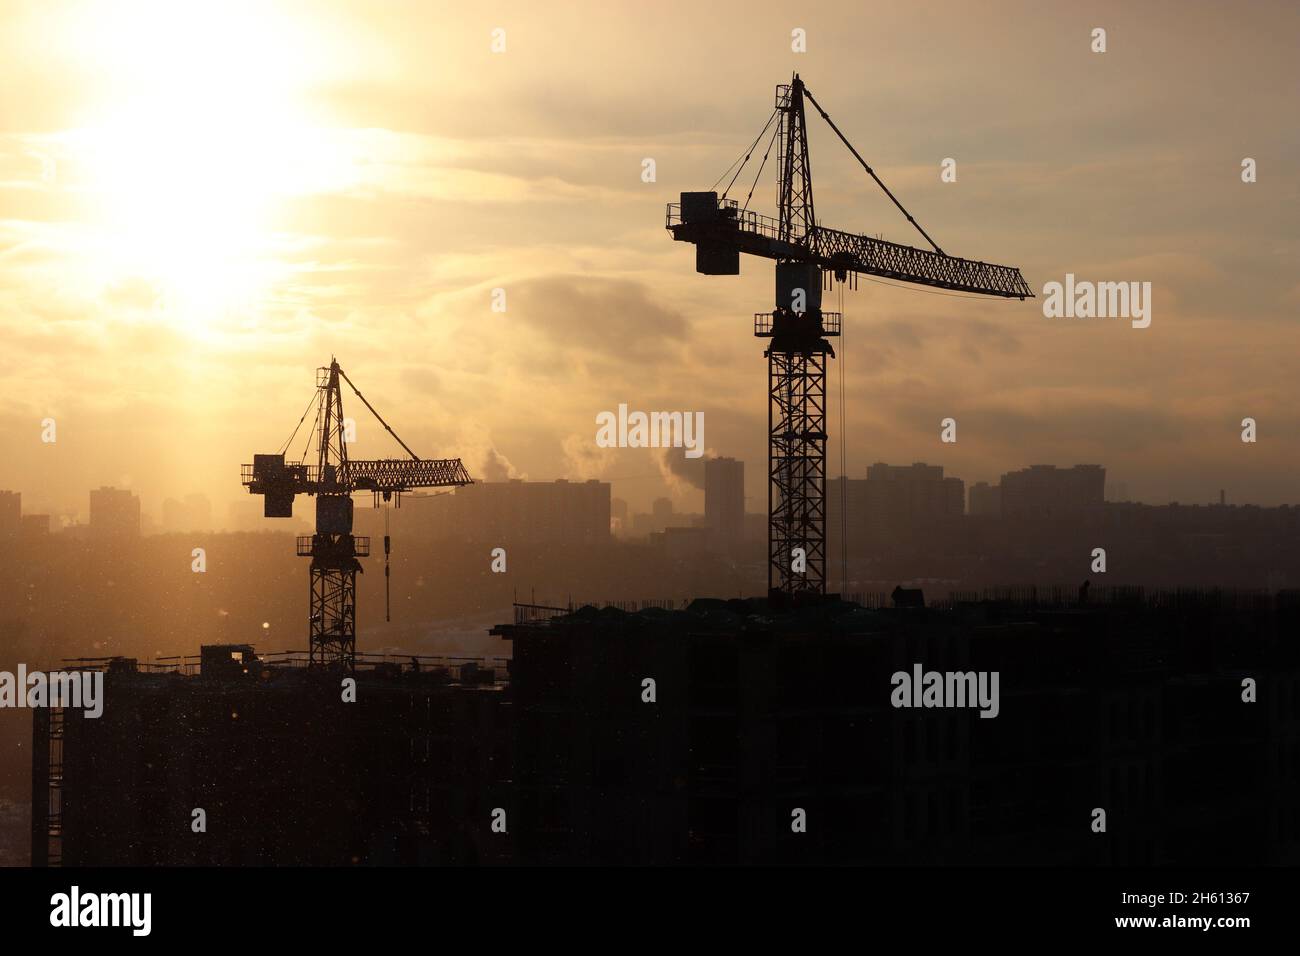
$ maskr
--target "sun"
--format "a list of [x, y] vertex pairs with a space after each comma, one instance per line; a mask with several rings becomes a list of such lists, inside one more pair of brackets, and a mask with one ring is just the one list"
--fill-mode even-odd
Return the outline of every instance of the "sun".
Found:
[[158, 4], [111, 5], [115, 14], [97, 25], [93, 49], [106, 78], [105, 91], [75, 141], [98, 247], [97, 258], [109, 281], [143, 280], [157, 292], [156, 309], [170, 324], [201, 329], [248, 314], [284, 271], [273, 217], [279, 202], [319, 184], [329, 153], [302, 100], [302, 82], [311, 65], [303, 61], [308, 47], [297, 27], [262, 6]]
[[93, 202], [101, 231], [103, 261], [112, 275], [145, 279], [160, 292], [160, 307], [192, 322], [254, 297], [264, 277], [259, 271], [274, 192], [249, 156], [255, 153], [256, 126], [243, 117], [236, 122], [207, 123], [185, 113], [195, 105], [191, 98], [177, 103], [168, 95], [137, 102], [88, 133]]

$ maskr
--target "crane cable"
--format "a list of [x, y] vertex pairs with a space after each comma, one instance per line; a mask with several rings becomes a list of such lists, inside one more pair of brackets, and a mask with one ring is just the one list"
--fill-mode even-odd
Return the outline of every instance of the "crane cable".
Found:
[[939, 255], [947, 255], [920, 225], [888, 188], [865, 160], [853, 146], [805, 86], [804, 93], [822, 117], [839, 138], [906, 218], [930, 244]]
[[725, 199], [745, 165], [749, 160], [754, 149], [757, 145], [777, 114], [778, 110], [774, 109], [768, 120], [749, 148], [744, 152], [743, 157], [736, 160], [728, 167], [713, 185], [713, 190], [739, 162], [739, 166], [721, 197]]
[[301, 427], [312, 407], [317, 401], [317, 396], [313, 395], [297, 425], [289, 437], [280, 449], [279, 454], [284, 454], [287, 450]]
[[751, 186], [744, 205], [741, 211], [747, 211], [748, 206], [753, 194], [755, 188], [768, 159], [772, 148], [780, 131], [780, 126], [774, 131], [754, 180]]
[[391, 508], [384, 507], [384, 556], [385, 562], [384, 566], [385, 586], [385, 623], [391, 623], [390, 572], [389, 560], [391, 539], [389, 521]]
[[[339, 374], [365, 406], [411, 457], [414, 461], [420, 461], [419, 456], [413, 452], [369, 402], [340, 367]], [[391, 541], [389, 521], [391, 508], [385, 507], [384, 557], [386, 622], [391, 622], [390, 569], [390, 561]]]
[[321, 407], [319, 401], [317, 403], [317, 413], [311, 429], [308, 433], [306, 442], [300, 461], [307, 461], [307, 452], [310, 447], [312, 439], [320, 425], [321, 411]]
[[397, 434], [374, 408], [351, 381], [340, 366], [339, 374], [372, 414], [389, 433], [416, 462], [421, 460]]
[[848, 535], [846, 441], [847, 428], [845, 418], [845, 372], [846, 350], [843, 338], [844, 284], [839, 283], [839, 308], [841, 315], [839, 370], [839, 412], [841, 496], [840, 508], [841, 526], [840, 534], [841, 552], [841, 592], [846, 592], [848, 585], [847, 569], [848, 565]]

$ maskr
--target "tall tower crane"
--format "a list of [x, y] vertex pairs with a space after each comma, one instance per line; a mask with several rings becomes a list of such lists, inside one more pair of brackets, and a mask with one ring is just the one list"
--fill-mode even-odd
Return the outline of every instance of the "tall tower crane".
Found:
[[[835, 281], [855, 283], [857, 275], [873, 276], [948, 290], [1022, 300], [1034, 296], [1018, 268], [948, 256], [921, 227], [855, 149], [795, 73], [791, 83], [777, 86], [774, 113], [745, 155], [721, 198], [716, 191], [682, 192], [679, 203], [668, 203], [666, 226], [673, 238], [696, 246], [696, 272], [709, 275], [738, 275], [740, 252], [776, 261], [775, 311], [755, 314], [754, 335], [767, 340], [769, 395], [769, 591], [778, 595], [824, 594], [826, 577], [825, 516], [826, 370], [834, 351], [828, 340], [840, 334], [841, 314], [821, 310], [821, 292]], [[815, 216], [804, 101], [813, 106], [847, 148], [934, 251], [820, 226]], [[773, 122], [776, 126], [762, 163], [777, 144], [778, 217], [761, 216], [726, 195]]]
[[[317, 393], [280, 453], [254, 455], [254, 463], [242, 465], [242, 482], [252, 494], [264, 495], [264, 517], [291, 517], [295, 495], [316, 497], [315, 534], [297, 538], [297, 555], [310, 558], [310, 667], [341, 667], [351, 670], [355, 662], [356, 613], [356, 573], [362, 569], [357, 559], [370, 556], [369, 537], [353, 535], [353, 493], [371, 491], [377, 507], [381, 500], [399, 505], [402, 494], [418, 488], [460, 486], [473, 483], [460, 459], [420, 460], [375, 410], [332, 357], [330, 366], [317, 369]], [[348, 458], [340, 381], [346, 382], [363, 404], [411, 458], [363, 460]], [[285, 452], [315, 405], [317, 415], [308, 441], [315, 439], [315, 462], [285, 460]], [[388, 534], [384, 542], [386, 562], [391, 547]]]

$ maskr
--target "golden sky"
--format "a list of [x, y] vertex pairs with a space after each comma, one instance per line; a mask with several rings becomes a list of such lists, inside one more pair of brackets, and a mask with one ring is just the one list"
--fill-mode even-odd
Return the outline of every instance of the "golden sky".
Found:
[[[662, 207], [682, 190], [707, 189], [755, 136], [772, 108], [773, 87], [798, 71], [841, 128], [948, 253], [1020, 266], [1035, 291], [1071, 272], [1083, 280], [1152, 282], [1153, 324], [1044, 319], [1040, 299], [1024, 303], [939, 296], [867, 282], [845, 296], [842, 356], [850, 475], [874, 461], [939, 463], [969, 483], [1034, 463], [1101, 462], [1132, 497], [1146, 500], [1296, 502], [1300, 457], [1296, 113], [1300, 8], [1284, 3], [677, 3], [354, 3], [0, 2], [0, 474], [0, 486], [23, 491], [25, 511], [85, 512], [88, 487], [129, 484], [155, 512], [163, 497], [203, 491], [221, 519], [241, 494], [237, 465], [284, 443], [332, 353], [411, 446], [425, 457], [462, 456], [476, 476], [604, 477], [639, 509], [663, 493], [698, 511], [700, 493], [662, 472], [678, 458], [595, 447], [595, 415], [618, 407], [705, 412], [708, 448], [746, 460], [750, 510], [762, 510], [766, 414], [763, 345], [751, 335], [752, 313], [772, 308], [772, 264], [746, 259], [739, 279], [695, 275], [692, 248], [668, 240]], [[809, 118], [817, 211], [824, 224], [915, 244], [918, 238], [815, 116]], [[362, 429], [353, 455], [397, 454], [351, 402]], [[754, 207], [775, 211], [771, 164], [756, 189]], [[939, 443], [939, 421], [958, 419], [958, 444]], [[1257, 418], [1259, 443], [1241, 444], [1239, 421]], [[940, 182], [940, 161], [957, 159], [957, 183]], [[1242, 158], [1258, 161], [1258, 183], [1241, 182]], [[1107, 29], [1107, 53], [1090, 51], [1092, 28]], [[41, 421], [56, 419], [58, 442], [41, 443]], [[791, 52], [793, 29], [806, 30], [807, 53]], [[492, 289], [506, 289], [506, 312], [491, 311]], [[645, 157], [656, 160], [656, 182], [641, 181]], [[493, 29], [505, 30], [505, 53], [491, 51]]]

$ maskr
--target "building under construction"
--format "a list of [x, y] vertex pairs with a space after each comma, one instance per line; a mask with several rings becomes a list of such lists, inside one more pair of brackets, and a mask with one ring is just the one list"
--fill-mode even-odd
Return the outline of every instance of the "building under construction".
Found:
[[87, 665], [106, 669], [103, 714], [91, 720], [76, 710], [35, 710], [32, 865], [202, 865], [491, 863], [508, 855], [506, 843], [476, 824], [507, 800], [509, 726], [503, 663], [408, 658], [405, 662], [358, 658], [354, 672], [355, 702], [346, 701], [339, 671], [306, 667], [305, 655], [258, 656], [249, 645], [204, 646], [201, 658], [150, 665], [120, 659]]
[[[496, 631], [512, 640], [516, 852], [532, 861], [678, 863], [1184, 864], [1294, 862], [1300, 858], [1300, 657], [1294, 637], [1300, 606], [1296, 595], [1093, 593], [993, 595], [931, 607], [868, 608], [838, 601], [773, 615], [764, 601], [696, 601], [685, 611], [586, 609], [545, 620], [521, 620]], [[1001, 702], [995, 720], [972, 708], [902, 709], [891, 704], [891, 676], [921, 663], [927, 670], [1000, 672]], [[1245, 678], [1258, 682], [1258, 702], [1243, 701]], [[643, 702], [644, 679], [655, 680], [655, 703]], [[1091, 826], [1097, 807], [1107, 813], [1104, 833]], [[807, 821], [802, 833], [792, 824], [798, 809]]]
[[[1247, 864], [1300, 862], [1300, 595], [1104, 592], [1071, 594], [1001, 593], [927, 606], [917, 593], [774, 610], [767, 601], [696, 601], [684, 610], [517, 607], [514, 621], [495, 628], [511, 661], [477, 662], [356, 660], [357, 703], [341, 702], [339, 671], [305, 667], [302, 658], [258, 657], [250, 647], [204, 647], [202, 660], [153, 665], [107, 662], [103, 716], [90, 720], [77, 712], [35, 711], [33, 861], [37, 864], [581, 864], [804, 863]], [[919, 665], [940, 672], [999, 672], [1000, 700], [993, 720], [974, 707], [895, 707], [891, 677]], [[205, 810], [206, 832], [194, 832], [194, 810]], [[1105, 831], [1095, 829], [1095, 810], [1105, 810]]]

